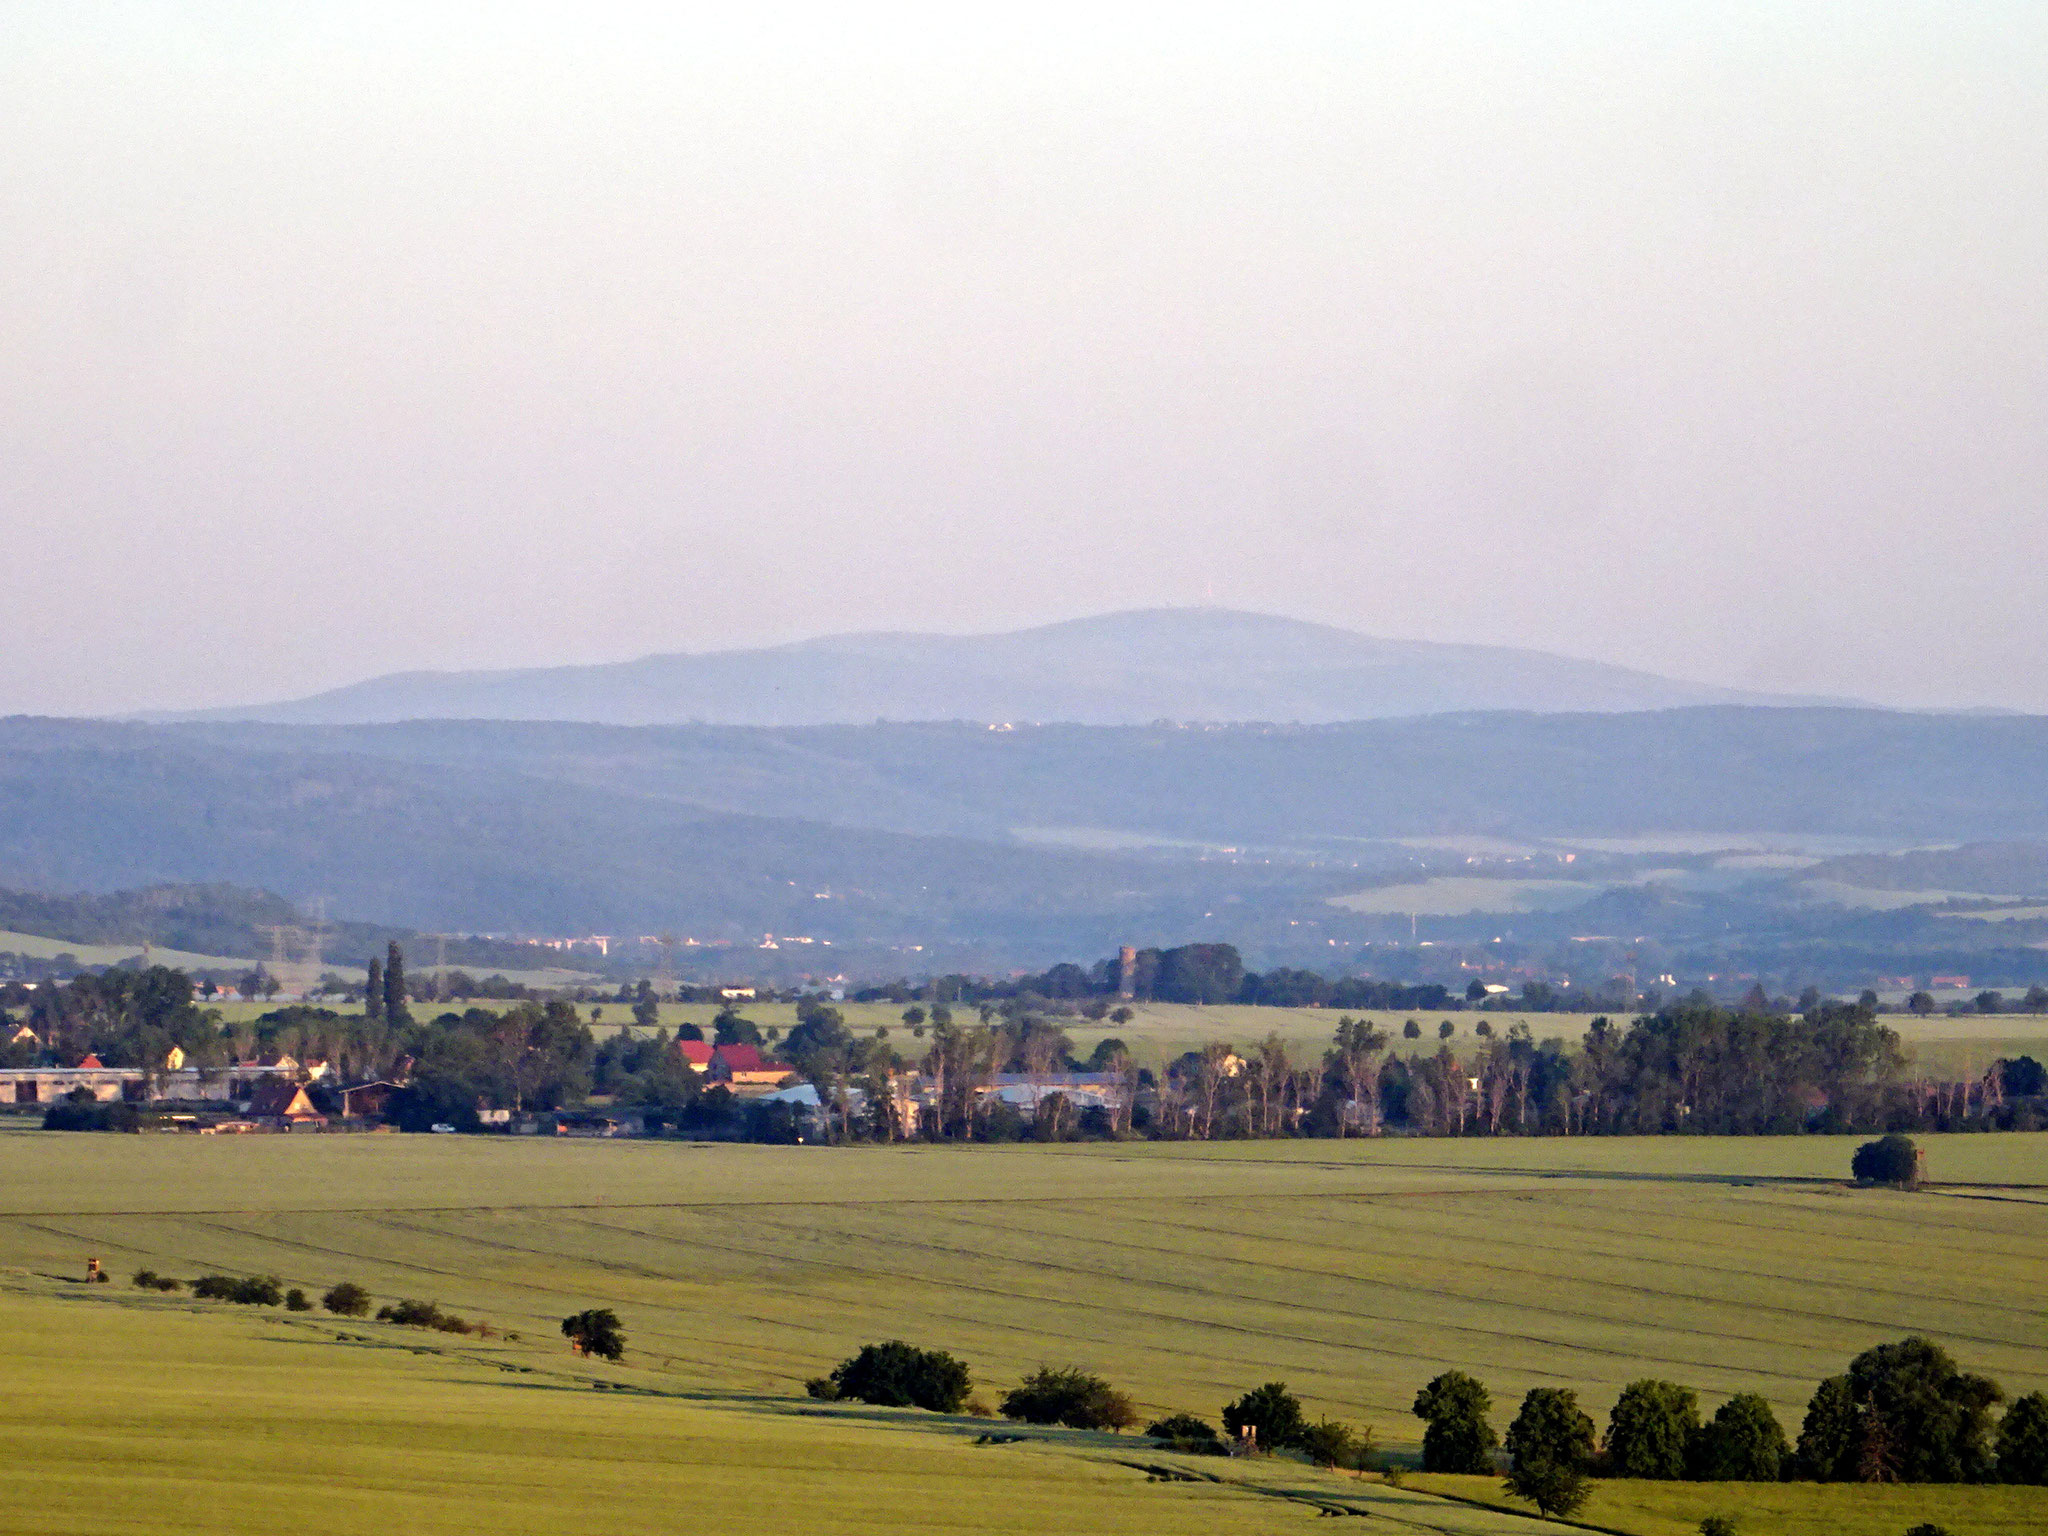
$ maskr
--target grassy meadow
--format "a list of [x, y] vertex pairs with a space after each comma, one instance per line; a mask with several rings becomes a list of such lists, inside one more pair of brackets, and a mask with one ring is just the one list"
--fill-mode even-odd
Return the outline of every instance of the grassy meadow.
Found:
[[[1925, 1331], [2014, 1392], [2048, 1387], [2048, 1134], [1926, 1138], [1936, 1189], [1910, 1194], [1845, 1187], [1849, 1138], [1500, 1140], [878, 1148], [812, 1148], [401, 1136], [217, 1138], [0, 1133], [0, 1314], [12, 1343], [0, 1371], [0, 1474], [63, 1494], [0, 1498], [0, 1530], [228, 1530], [209, 1501], [280, 1466], [295, 1516], [333, 1530], [551, 1529], [602, 1499], [606, 1525], [643, 1524], [686, 1504], [732, 1530], [764, 1528], [769, 1513], [745, 1479], [773, 1478], [773, 1513], [815, 1529], [1266, 1530], [1314, 1516], [1327, 1496], [1407, 1500], [1379, 1513], [1445, 1533], [1538, 1527], [1280, 1463], [1258, 1465], [1302, 1496], [1147, 1480], [1111, 1438], [1059, 1434], [1021, 1446], [975, 1447], [973, 1425], [807, 1404], [799, 1386], [868, 1339], [898, 1336], [961, 1354], [988, 1400], [1040, 1362], [1104, 1372], [1152, 1411], [1216, 1409], [1246, 1387], [1279, 1377], [1321, 1411], [1370, 1424], [1397, 1453], [1414, 1448], [1413, 1391], [1446, 1365], [1488, 1381], [1501, 1425], [1529, 1385], [1572, 1385], [1601, 1420], [1623, 1382], [1653, 1374], [1695, 1386], [1708, 1410], [1733, 1391], [1762, 1391], [1793, 1431], [1814, 1383], [1874, 1341]], [[114, 1271], [273, 1273], [310, 1289], [352, 1278], [385, 1299], [416, 1296], [524, 1336], [484, 1342], [78, 1285], [88, 1253]], [[1669, 1532], [1698, 1489], [1611, 1485], [1595, 1521], [1614, 1530]], [[625, 1369], [573, 1361], [554, 1325], [593, 1304], [617, 1308], [631, 1341]], [[1884, 1532], [1833, 1488], [1802, 1490], [1814, 1508], [1746, 1521], [1744, 1531]], [[2048, 1490], [2023, 1490], [1986, 1525], [1939, 1516], [1958, 1531], [2048, 1528]], [[91, 1513], [110, 1478], [137, 1512], [125, 1523]], [[593, 1379], [645, 1390], [593, 1393]]]

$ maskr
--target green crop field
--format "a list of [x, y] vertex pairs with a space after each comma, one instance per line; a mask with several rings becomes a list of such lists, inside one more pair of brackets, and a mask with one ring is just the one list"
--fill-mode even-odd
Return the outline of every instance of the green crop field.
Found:
[[[0, 1365], [9, 1475], [117, 1456], [124, 1519], [90, 1517], [93, 1480], [78, 1471], [48, 1507], [25, 1490], [0, 1501], [0, 1530], [239, 1530], [200, 1516], [223, 1486], [251, 1492], [274, 1464], [296, 1517], [330, 1530], [549, 1529], [593, 1506], [609, 1529], [688, 1503], [743, 1531], [767, 1516], [731, 1479], [769, 1477], [807, 1528], [1254, 1530], [1316, 1516], [1313, 1504], [1208, 1485], [1150, 1484], [1101, 1439], [980, 1448], [959, 1424], [808, 1406], [799, 1386], [866, 1340], [899, 1335], [969, 1361], [986, 1398], [1038, 1363], [1077, 1364], [1107, 1374], [1152, 1409], [1205, 1413], [1258, 1381], [1285, 1379], [1319, 1411], [1367, 1423], [1396, 1451], [1414, 1445], [1413, 1390], [1446, 1365], [1479, 1374], [1503, 1410], [1532, 1384], [1571, 1384], [1601, 1419], [1622, 1383], [1650, 1373], [1697, 1387], [1708, 1409], [1733, 1391], [1762, 1391], [1793, 1430], [1812, 1385], [1870, 1343], [1918, 1330], [2015, 1392], [2048, 1387], [2048, 1135], [1926, 1137], [1935, 1189], [1913, 1194], [1845, 1188], [1848, 1138], [1476, 1140], [833, 1149], [440, 1137], [122, 1137], [0, 1133], [0, 1295], [11, 1345]], [[525, 1336], [487, 1344], [79, 1286], [87, 1254], [115, 1271], [274, 1273], [308, 1289], [352, 1278], [382, 1297], [417, 1296]], [[556, 1320], [592, 1304], [616, 1307], [631, 1338], [629, 1369], [586, 1366], [560, 1349]], [[1613, 1486], [1611, 1528], [1661, 1533], [1691, 1490]], [[1832, 1488], [1802, 1490], [1814, 1509], [1746, 1530], [1878, 1532]], [[1956, 1530], [2048, 1529], [2048, 1493], [2024, 1489], [1986, 1525], [1941, 1517]], [[1380, 1511], [1447, 1531], [1497, 1529], [1482, 1512], [1425, 1501]], [[1262, 1474], [1384, 1499], [1418, 1497], [1274, 1464]], [[620, 1380], [656, 1395], [592, 1393], [590, 1379]], [[184, 1511], [173, 1520], [140, 1513], [158, 1497]]]

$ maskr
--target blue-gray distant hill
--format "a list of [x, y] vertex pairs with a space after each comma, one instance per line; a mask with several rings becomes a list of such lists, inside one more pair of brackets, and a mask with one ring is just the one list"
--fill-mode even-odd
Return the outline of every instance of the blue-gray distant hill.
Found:
[[1044, 722], [1130, 726], [1159, 720], [1329, 722], [1504, 709], [1539, 712], [1625, 712], [1707, 704], [1828, 702], [1737, 692], [1579, 659], [1499, 647], [1379, 639], [1326, 625], [1220, 609], [1163, 609], [1119, 613], [993, 635], [854, 634], [759, 649], [652, 656], [622, 663], [509, 670], [395, 673], [294, 701], [203, 712], [178, 718], [309, 724], [363, 724], [425, 719], [557, 720], [625, 725], [708, 723], [787, 726], [903, 721]]

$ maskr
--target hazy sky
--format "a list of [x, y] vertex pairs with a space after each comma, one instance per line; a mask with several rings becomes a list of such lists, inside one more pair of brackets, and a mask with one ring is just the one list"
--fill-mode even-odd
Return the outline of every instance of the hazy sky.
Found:
[[2019, 4], [1596, 6], [721, 6], [679, 22], [679, 7], [13, 3], [0, 20], [0, 521], [7, 535], [0, 711], [85, 712], [287, 697], [386, 670], [603, 660], [860, 628], [995, 629], [1123, 607], [1215, 601], [1399, 636], [1529, 645], [1728, 684], [2048, 711], [2048, 5]]

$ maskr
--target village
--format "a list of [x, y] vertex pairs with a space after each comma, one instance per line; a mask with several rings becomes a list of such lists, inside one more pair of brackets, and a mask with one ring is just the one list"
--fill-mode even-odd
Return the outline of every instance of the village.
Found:
[[[137, 1112], [136, 1129], [213, 1134], [391, 1131], [393, 1099], [409, 1085], [411, 1058], [401, 1058], [389, 1077], [343, 1082], [330, 1061], [274, 1051], [219, 1067], [195, 1068], [175, 1045], [154, 1067], [108, 1066], [90, 1052], [68, 1065], [0, 1068], [0, 1110], [124, 1104]], [[836, 1116], [863, 1119], [870, 1115], [869, 1091], [857, 1085], [837, 1090], [829, 1100], [791, 1064], [769, 1058], [755, 1044], [679, 1039], [665, 1045], [708, 1091], [723, 1090], [734, 1108], [781, 1109], [797, 1136], [830, 1136]], [[1063, 1116], [1097, 1109], [1115, 1119], [1127, 1115], [1136, 1085], [1117, 1072], [992, 1073], [970, 1089], [976, 1108], [1004, 1105], [1027, 1127], [1044, 1106]], [[674, 1118], [600, 1096], [579, 1107], [537, 1110], [477, 1105], [475, 1130], [525, 1136], [632, 1137], [663, 1131]], [[892, 1073], [887, 1084], [894, 1123], [915, 1126], [938, 1104], [943, 1085], [927, 1073]], [[10, 1044], [40, 1043], [25, 1024], [11, 1034]], [[457, 1125], [440, 1121], [428, 1129], [453, 1133]]]

